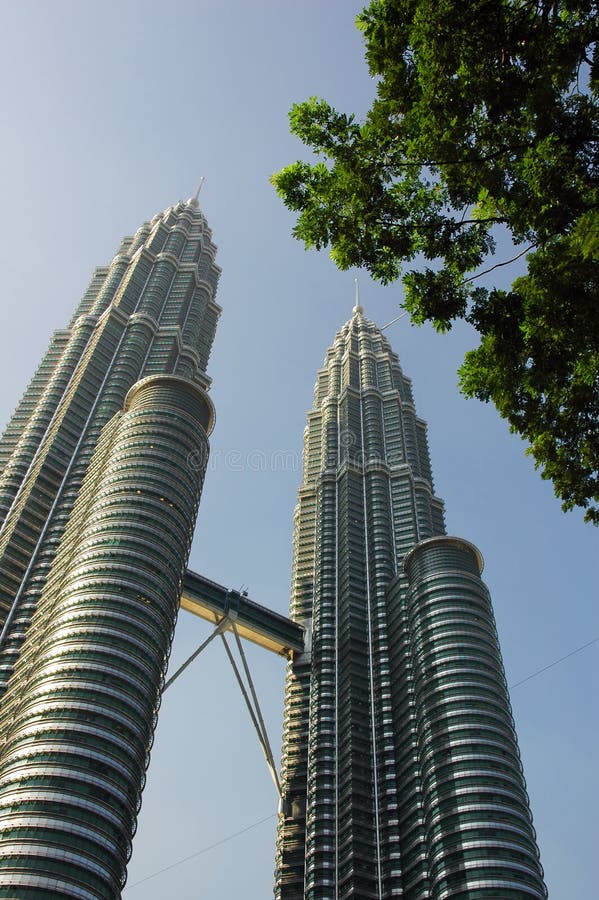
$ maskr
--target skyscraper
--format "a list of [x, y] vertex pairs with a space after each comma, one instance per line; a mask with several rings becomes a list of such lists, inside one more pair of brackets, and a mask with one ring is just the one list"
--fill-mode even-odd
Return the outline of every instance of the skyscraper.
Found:
[[278, 829], [275, 893], [276, 898], [424, 898], [544, 898], [546, 891], [528, 803], [489, 594], [481, 579], [482, 560], [477, 548], [463, 539], [445, 536], [443, 503], [434, 495], [425, 424], [416, 414], [410, 384], [382, 332], [355, 307], [352, 318], [339, 331], [319, 373], [304, 438], [304, 472], [295, 517], [291, 616], [306, 628], [306, 649], [289, 664], [286, 686], [282, 771], [283, 800]]
[[214, 299], [219, 273], [209, 227], [195, 198], [166, 210], [125, 239], [109, 267], [97, 270], [67, 329], [56, 332], [0, 443], [0, 898], [119, 897], [123, 885], [193, 531], [208, 453], [208, 438], [214, 418], [206, 367], [220, 310]]
[[443, 505], [433, 493], [424, 422], [415, 413], [409, 384], [386, 340], [359, 308], [337, 336], [318, 377], [314, 409], [309, 415], [296, 527], [292, 614], [306, 632], [239, 595], [186, 571], [214, 416], [206, 368], [220, 309], [214, 300], [219, 273], [209, 229], [195, 198], [168, 209], [124, 241], [109, 267], [97, 270], [67, 329], [58, 331], [0, 442], [0, 898], [117, 898], [122, 890], [180, 600], [220, 628], [235, 620], [240, 634], [278, 653], [295, 654], [287, 676], [282, 802], [277, 853], [276, 895], [281, 898], [424, 897], [546, 897], [531, 821], [488, 593], [480, 579], [481, 554], [465, 540], [444, 536]]

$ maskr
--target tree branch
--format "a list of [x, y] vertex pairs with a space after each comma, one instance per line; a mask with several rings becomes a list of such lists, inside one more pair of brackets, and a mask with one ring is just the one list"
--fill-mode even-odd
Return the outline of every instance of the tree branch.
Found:
[[466, 284], [475, 280], [487, 274], [500, 267], [508, 265], [517, 260], [537, 246], [536, 244], [530, 244], [528, 247], [510, 259], [496, 264], [480, 272], [475, 275], [463, 280], [461, 284]]

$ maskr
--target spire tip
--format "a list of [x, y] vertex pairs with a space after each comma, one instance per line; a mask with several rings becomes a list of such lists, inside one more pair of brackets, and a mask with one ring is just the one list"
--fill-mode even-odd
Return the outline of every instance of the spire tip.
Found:
[[198, 200], [201, 189], [205, 180], [205, 176], [201, 176], [200, 181], [198, 187], [194, 196], [195, 199]]
[[197, 208], [199, 206], [199, 202], [198, 198], [203, 184], [205, 180], [205, 176], [202, 176], [199, 183], [198, 187], [194, 196], [187, 201], [190, 205]]
[[358, 279], [357, 277], [354, 279], [355, 283], [355, 304], [353, 310], [353, 314], [363, 314], [363, 309], [361, 305], [360, 306], [359, 287]]

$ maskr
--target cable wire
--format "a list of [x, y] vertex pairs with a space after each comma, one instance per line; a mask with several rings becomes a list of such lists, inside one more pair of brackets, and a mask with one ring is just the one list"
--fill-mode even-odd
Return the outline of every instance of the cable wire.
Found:
[[555, 660], [549, 664], [537, 670], [514, 684], [510, 685], [510, 689], [517, 687], [532, 679], [585, 649], [595, 643], [599, 642], [599, 636], [571, 651], [567, 654]]
[[[124, 891], [134, 888], [178, 866], [234, 839], [242, 835], [275, 817], [276, 812], [238, 831], [202, 849], [147, 876], [131, 885], [126, 886]], [[565, 655], [542, 667], [514, 684], [510, 685], [511, 690], [527, 682], [575, 655], [599, 641], [599, 635], [590, 641], [576, 648]]]
[[276, 816], [275, 812], [250, 825], [206, 847], [153, 873], [124, 888], [124, 891], [130, 890], [176, 867], [193, 859], [246, 833]]

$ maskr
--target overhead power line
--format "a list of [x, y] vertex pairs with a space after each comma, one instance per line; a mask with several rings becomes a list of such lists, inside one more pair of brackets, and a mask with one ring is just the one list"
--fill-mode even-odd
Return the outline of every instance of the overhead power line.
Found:
[[[155, 872], [132, 884], [125, 887], [125, 891], [132, 889], [160, 875], [240, 836], [272, 819], [277, 814], [273, 813], [242, 829], [202, 849]], [[599, 635], [593, 639], [578, 647], [563, 656], [544, 666], [517, 682], [510, 685], [510, 690], [518, 687], [584, 650], [599, 641]]]
[[276, 813], [273, 813], [248, 826], [241, 830], [229, 835], [210, 845], [203, 848], [198, 851], [163, 868], [143, 878], [132, 884], [125, 887], [124, 891], [130, 890], [174, 868], [224, 844], [244, 834], [275, 817]]
[[514, 684], [510, 685], [510, 689], [516, 688], [541, 674], [592, 645], [599, 642], [599, 636], [571, 651], [565, 655], [540, 668]]

